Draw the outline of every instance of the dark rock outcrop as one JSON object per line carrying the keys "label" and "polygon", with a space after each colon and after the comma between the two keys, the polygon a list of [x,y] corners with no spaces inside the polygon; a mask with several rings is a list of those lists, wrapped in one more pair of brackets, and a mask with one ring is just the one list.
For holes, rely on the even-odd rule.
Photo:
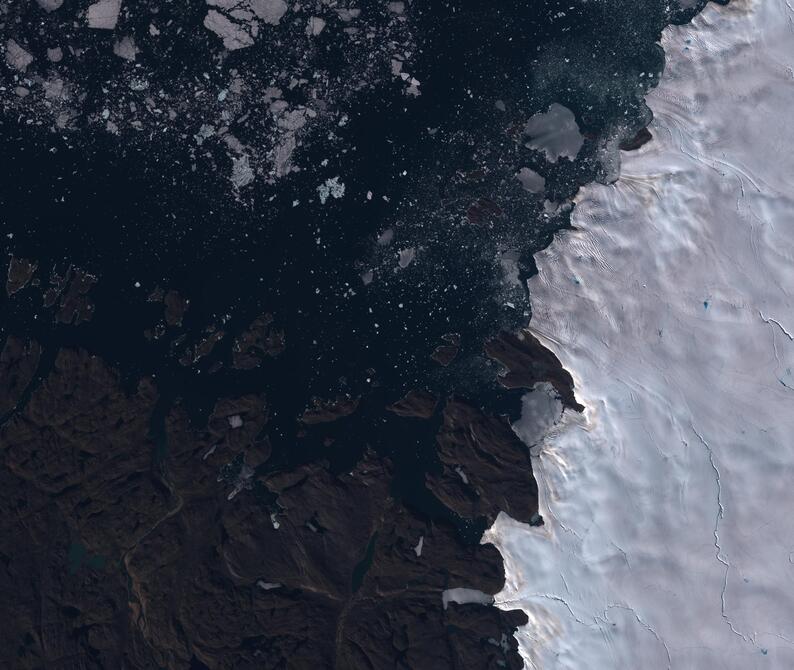
{"label": "dark rock outcrop", "polygon": [[176,290],[170,290],[163,296],[164,312],[164,318],[167,325],[171,327],[177,327],[182,325],[183,318],[189,307],[189,300],[184,297]]}
{"label": "dark rock outcrop", "polygon": [[284,351],[286,344],[284,331],[274,328],[274,316],[266,312],[255,319],[242,335],[235,340],[232,353],[232,364],[234,368],[244,370],[252,369],[258,367],[266,356],[275,357]]}
{"label": "dark rock outcrop", "polygon": [[21,290],[29,283],[39,265],[35,262],[24,258],[19,258],[11,257],[8,270],[6,286],[6,292],[9,297]]}
{"label": "dark rock outcrop", "polygon": [[[267,463],[269,411],[265,397],[255,394],[217,401],[205,428],[197,429],[179,404],[165,416],[163,450],[150,429],[158,397],[153,383],[145,378],[131,391],[123,391],[118,376],[98,358],[81,351],[62,350],[45,380],[0,429],[0,501],[2,538],[16,537],[16,550],[0,552],[0,603],[15,615],[0,632],[0,649],[15,651],[15,667],[246,668],[520,668],[515,640],[504,633],[526,622],[525,615],[478,604],[443,604],[443,590],[468,586],[496,594],[504,581],[500,555],[492,545],[461,545],[457,530],[447,522],[423,520],[390,495],[391,463],[369,449],[350,472],[335,474],[321,461],[257,474],[253,468]],[[497,458],[515,469],[519,456],[506,457],[499,452],[510,448],[505,424],[457,400],[448,401],[439,446],[445,463]],[[10,403],[17,400],[35,372],[39,349],[10,338],[0,359],[14,381],[6,390]],[[493,478],[484,473],[475,480],[483,499],[477,506],[449,499],[452,508],[469,515],[492,514],[507,494],[484,493]],[[356,402],[333,403],[348,409]]]}
{"label": "dark rock outcrop", "polygon": [[458,355],[460,348],[460,336],[454,333],[445,335],[442,338],[447,344],[440,345],[435,348],[431,355],[432,360],[445,367],[451,364]]}
{"label": "dark rock outcrop", "polygon": [[624,151],[633,151],[638,149],[653,139],[652,135],[646,126],[640,130],[637,133],[633,138],[626,140],[620,143],[619,148]]}
{"label": "dark rock outcrop", "polygon": [[547,381],[554,387],[565,407],[578,411],[583,411],[584,407],[576,401],[572,376],[562,366],[558,358],[549,350],[542,345],[534,335],[526,329],[517,334],[504,332],[485,343],[485,351],[488,356],[502,364],[505,369],[499,378],[501,384],[508,389],[524,388],[531,389],[539,382]]}
{"label": "dark rock outcrop", "polygon": [[89,273],[70,265],[64,270],[54,267],[50,275],[49,286],[43,293],[43,303],[45,307],[55,307],[55,320],[60,323],[78,325],[91,320],[95,309],[94,303],[87,294],[98,279]]}
{"label": "dark rock outcrop", "polygon": [[438,402],[437,397],[427,391],[414,389],[410,391],[401,399],[387,407],[388,410],[402,417],[410,417],[426,419],[432,416],[437,406]]}
{"label": "dark rock outcrop", "polygon": [[15,407],[35,375],[40,359],[41,349],[37,342],[26,342],[14,336],[8,336],[0,355],[0,408],[0,418]]}
{"label": "dark rock outcrop", "polygon": [[333,422],[351,415],[359,408],[360,398],[355,398],[339,395],[335,399],[329,400],[317,398],[313,398],[310,406],[303,413],[300,418],[300,421],[305,424],[310,425]]}
{"label": "dark rock outcrop", "polygon": [[502,510],[515,519],[528,522],[537,511],[537,488],[532,471],[528,449],[517,437],[505,417],[491,416],[461,399],[451,398],[443,410],[443,423],[437,437],[439,457],[443,465],[442,475],[429,474],[427,478],[428,486],[441,501],[463,518],[472,519],[483,517],[492,523]]}

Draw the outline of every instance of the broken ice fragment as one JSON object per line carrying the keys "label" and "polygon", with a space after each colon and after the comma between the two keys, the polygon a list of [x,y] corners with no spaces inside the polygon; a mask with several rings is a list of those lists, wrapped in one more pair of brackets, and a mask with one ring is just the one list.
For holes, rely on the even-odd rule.
{"label": "broken ice fragment", "polygon": [[562,155],[571,159],[576,157],[584,142],[574,115],[572,111],[557,103],[552,103],[547,112],[537,114],[530,118],[523,131],[531,138],[525,146],[545,152],[547,159],[551,162],[556,162]]}
{"label": "broken ice fragment", "polygon": [[25,72],[27,68],[34,60],[33,56],[23,48],[13,39],[9,39],[6,43],[6,50],[5,59],[8,65],[21,72]]}
{"label": "broken ice fragment", "polygon": [[48,13],[49,13],[58,9],[63,5],[63,0],[36,0],[37,4]]}
{"label": "broken ice fragment", "polygon": [[335,10],[339,18],[344,22],[349,22],[359,16],[361,11],[360,9],[355,9],[341,8]]}
{"label": "broken ice fragment", "polygon": [[230,178],[236,188],[241,188],[253,182],[255,177],[252,169],[249,163],[249,158],[247,154],[240,157],[232,159],[232,174]]}
{"label": "broken ice fragment", "polygon": [[126,36],[114,44],[113,49],[114,54],[128,61],[134,61],[139,51],[132,37]]}
{"label": "broken ice fragment", "polygon": [[294,133],[290,132],[284,138],[279,145],[275,148],[274,153],[273,163],[275,175],[279,177],[283,176],[289,173],[292,168],[291,160],[293,152],[297,145],[297,141]]}
{"label": "broken ice fragment", "polygon": [[517,177],[525,191],[532,193],[540,193],[544,191],[545,187],[545,178],[536,172],[528,168],[521,168],[517,176]]}
{"label": "broken ice fragment", "polygon": [[284,0],[249,0],[249,5],[256,16],[261,19],[267,24],[276,25],[287,11],[288,7]]}
{"label": "broken ice fragment", "polygon": [[326,24],[325,20],[319,17],[312,16],[308,19],[306,29],[306,34],[309,36],[316,36],[320,34],[324,29]]}
{"label": "broken ice fragment", "polygon": [[87,13],[88,24],[90,28],[112,30],[116,27],[122,4],[122,0],[100,0],[89,6]]}
{"label": "broken ice fragment", "polygon": [[377,244],[381,246],[388,246],[393,241],[394,235],[394,231],[392,228],[388,228],[380,234],[377,240]]}
{"label": "broken ice fragment", "polygon": [[339,176],[337,176],[327,180],[317,188],[321,204],[325,204],[328,198],[331,197],[338,199],[343,198],[345,191],[345,184],[339,181]]}
{"label": "broken ice fragment", "polygon": [[240,24],[232,22],[229,18],[215,10],[209,10],[204,20],[203,25],[217,35],[222,38],[224,47],[230,51],[251,46],[254,42],[253,38],[249,32]]}
{"label": "broken ice fragment", "polygon": [[145,90],[149,88],[149,83],[146,79],[138,77],[133,77],[129,82],[129,88],[134,91],[141,91]]}
{"label": "broken ice fragment", "polygon": [[[297,130],[303,127],[306,123],[306,109],[291,110],[278,119],[277,126],[286,130]],[[276,101],[280,103],[285,101]],[[274,109],[272,105],[270,109]]]}
{"label": "broken ice fragment", "polygon": [[202,124],[198,131],[194,136],[195,142],[200,146],[207,139],[215,134],[215,130],[213,126],[206,124]]}
{"label": "broken ice fragment", "polygon": [[43,82],[43,87],[45,94],[45,98],[49,100],[58,99],[64,97],[64,83],[62,79],[57,78],[52,80]]}
{"label": "broken ice fragment", "polygon": [[415,248],[411,247],[399,251],[399,258],[398,263],[400,268],[405,268],[409,266],[413,261],[415,257]]}

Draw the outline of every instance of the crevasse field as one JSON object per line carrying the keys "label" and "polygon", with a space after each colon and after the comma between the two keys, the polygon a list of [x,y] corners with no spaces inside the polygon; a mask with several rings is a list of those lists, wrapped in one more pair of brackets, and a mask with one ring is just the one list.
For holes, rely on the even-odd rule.
{"label": "crevasse field", "polygon": [[784,0],[733,0],[727,8],[712,4],[689,26],[668,28],[662,39],[668,62],[661,85],[650,95],[654,141],[624,157],[620,181],[611,186],[590,186],[580,194],[573,219],[577,230],[564,233],[537,258],[540,274],[532,280],[533,328],[575,377],[578,399],[588,407],[583,417],[566,413],[538,438],[539,426],[552,415],[550,397],[540,388],[525,397],[524,415],[515,428],[532,446],[545,526],[533,529],[502,515],[486,537],[504,553],[509,581],[496,602],[528,611],[531,623],[518,633],[527,667],[550,669],[794,669],[794,195],[794,8]]}

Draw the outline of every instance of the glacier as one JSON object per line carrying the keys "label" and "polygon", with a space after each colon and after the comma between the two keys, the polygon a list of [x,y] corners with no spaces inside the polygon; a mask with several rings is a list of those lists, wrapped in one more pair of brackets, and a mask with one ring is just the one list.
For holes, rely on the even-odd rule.
{"label": "glacier", "polygon": [[539,274],[530,281],[533,331],[574,376],[578,400],[587,407],[582,415],[565,411],[549,426],[538,420],[537,406],[549,405],[547,390],[539,389],[525,397],[524,414],[514,429],[531,447],[544,525],[529,527],[502,514],[485,536],[504,556],[507,579],[495,603],[506,609],[523,608],[531,620],[517,634],[526,667],[536,669],[792,669],[794,665],[794,238],[794,11],[788,0],[733,0],[726,6],[711,4],[688,25],[666,28],[662,41],[667,61],[661,83],[648,95],[654,140],[636,151],[623,154],[620,179],[612,185],[588,185],[577,197],[572,229],[558,234],[550,247],[536,256]]}

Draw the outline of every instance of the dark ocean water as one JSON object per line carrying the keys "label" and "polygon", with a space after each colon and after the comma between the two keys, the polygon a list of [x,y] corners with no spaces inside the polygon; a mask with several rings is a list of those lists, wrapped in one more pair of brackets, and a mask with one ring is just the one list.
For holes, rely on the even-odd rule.
{"label": "dark ocean water", "polygon": [[[0,215],[7,253],[37,260],[42,281],[54,265],[72,265],[98,276],[90,294],[97,307],[92,321],[78,326],[57,325],[30,288],[1,304],[3,332],[35,337],[45,346],[43,377],[59,346],[79,346],[108,360],[131,386],[144,375],[154,375],[162,397],[151,427],[156,435],[170,406],[180,401],[200,426],[218,398],[264,391],[271,406],[270,434],[275,454],[262,468],[280,469],[318,458],[327,459],[335,471],[349,470],[369,445],[395,463],[394,493],[428,516],[451,514],[424,488],[424,474],[439,467],[433,444],[439,421],[404,421],[382,410],[412,388],[426,388],[443,395],[458,393],[491,410],[515,416],[521,394],[504,392],[496,383],[497,367],[482,354],[483,341],[503,328],[516,329],[529,321],[529,304],[524,290],[505,285],[498,257],[507,248],[517,255],[523,278],[533,273],[532,254],[548,244],[554,231],[567,224],[567,213],[543,217],[543,198],[522,192],[513,176],[522,166],[539,170],[547,179],[546,199],[562,202],[604,172],[604,139],[618,128],[631,135],[649,120],[641,97],[661,71],[664,57],[656,42],[663,26],[690,14],[670,12],[663,1],[613,2],[512,2],[484,8],[482,2],[416,3],[411,9],[419,47],[412,74],[421,81],[422,96],[412,99],[387,82],[357,95],[349,110],[350,122],[333,132],[342,140],[331,142],[322,131],[309,138],[296,159],[302,170],[271,185],[256,181],[236,198],[219,155],[192,168],[183,137],[131,141],[81,130],[53,134],[6,117],[0,127]],[[573,110],[586,141],[576,160],[551,164],[516,140],[514,130],[555,101]],[[261,312],[270,312],[286,335],[286,351],[254,371],[235,371],[228,366],[231,342]],[[360,412],[299,438],[297,419],[313,396],[330,399],[340,393],[363,398]],[[162,318],[162,306],[145,300],[155,286],[177,290],[191,301],[183,326],[152,343],[142,333]],[[209,357],[189,368],[178,364],[179,353],[213,324],[227,334]],[[459,333],[463,344],[457,364],[445,370],[428,358],[445,333]],[[498,202],[502,212],[478,224],[465,219],[467,208],[481,197]],[[346,186],[345,197],[319,204],[316,186],[337,174]],[[344,42],[328,38],[326,64],[343,63]],[[397,249],[416,248],[418,258],[405,269],[397,269]],[[206,64],[185,45],[173,57],[195,62],[196,76]],[[110,71],[101,67],[81,73],[97,89]],[[386,250],[374,241],[389,228],[395,240]],[[459,523],[474,541],[483,527]],[[360,275],[374,268],[375,280],[365,287]],[[217,360],[227,365],[210,373]]]}

